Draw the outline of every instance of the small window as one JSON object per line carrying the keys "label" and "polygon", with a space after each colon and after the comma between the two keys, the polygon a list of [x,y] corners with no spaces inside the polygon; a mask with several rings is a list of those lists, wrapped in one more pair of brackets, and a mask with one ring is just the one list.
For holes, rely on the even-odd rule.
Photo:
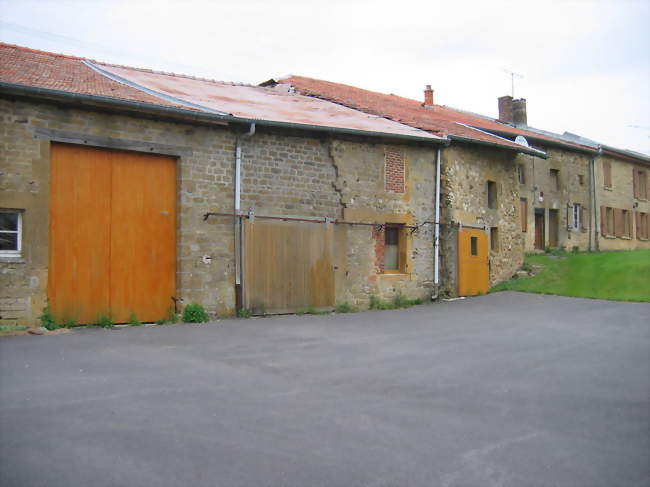
{"label": "small window", "polygon": [[603,162],[603,183],[605,188],[611,189],[612,187],[611,167],[611,163],[609,162]]}
{"label": "small window", "polygon": [[647,181],[646,172],[643,170],[633,169],[633,179],[634,197],[638,199],[647,200]]}
{"label": "small window", "polygon": [[622,220],[622,236],[627,238],[631,238],[630,212],[627,210],[621,210]]}
{"label": "small window", "polygon": [[648,217],[648,213],[638,212],[637,215],[637,231],[636,229],[638,239],[649,239]]}
{"label": "small window", "polygon": [[581,230],[581,215],[582,213],[580,204],[574,203],[573,208],[573,215],[572,228],[577,231]]}
{"label": "small window", "polygon": [[524,184],[526,183],[525,172],[525,167],[522,163],[517,166],[519,184]]}
{"label": "small window", "polygon": [[21,251],[22,237],[22,214],[20,211],[12,210],[0,210],[0,256],[19,256]]}
{"label": "small window", "polygon": [[395,226],[387,226],[385,229],[384,262],[384,271],[400,271],[399,246],[399,238],[400,228]]}
{"label": "small window", "polygon": [[578,184],[581,186],[585,185],[584,184],[584,176],[580,174],[576,177],[578,177]]}
{"label": "small window", "polygon": [[550,184],[551,190],[555,190],[556,191],[560,190],[559,171],[560,170],[554,169],[550,169]]}
{"label": "small window", "polygon": [[608,235],[614,235],[615,230],[614,225],[614,209],[611,207],[607,207],[606,210],[606,230],[605,234]]}
{"label": "small window", "polygon": [[470,239],[471,252],[471,256],[477,256],[478,254],[478,245],[477,240],[478,242],[478,237],[471,236]]}
{"label": "small window", "polygon": [[498,227],[491,227],[490,232],[490,242],[491,250],[494,251],[498,251],[499,249]]}
{"label": "small window", "polygon": [[497,186],[496,182],[492,181],[487,181],[488,208],[495,209],[497,208]]}

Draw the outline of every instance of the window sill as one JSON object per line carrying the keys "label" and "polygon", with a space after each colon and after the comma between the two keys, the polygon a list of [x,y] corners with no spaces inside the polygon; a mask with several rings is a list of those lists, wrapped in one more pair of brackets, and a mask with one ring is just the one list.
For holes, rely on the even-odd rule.
{"label": "window sill", "polygon": [[1,263],[25,264],[25,259],[21,256],[0,255],[0,263]]}
{"label": "window sill", "polygon": [[385,272],[377,275],[380,277],[385,278],[410,278],[410,274],[409,273],[399,272]]}
{"label": "window sill", "polygon": [[624,236],[620,236],[622,237],[618,237],[624,240],[632,240],[632,238],[630,237]]}
{"label": "window sill", "polygon": [[650,241],[650,239],[646,238],[643,238],[639,237],[638,240],[643,241]]}
{"label": "window sill", "polygon": [[608,187],[604,186],[603,189],[607,191],[613,191],[613,187]]}

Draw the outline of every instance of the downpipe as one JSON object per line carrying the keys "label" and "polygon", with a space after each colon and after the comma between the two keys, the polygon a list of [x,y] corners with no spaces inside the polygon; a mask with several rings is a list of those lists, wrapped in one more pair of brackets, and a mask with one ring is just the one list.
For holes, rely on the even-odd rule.
{"label": "downpipe", "polygon": [[[237,311],[241,310],[243,306],[243,232],[242,219],[238,216],[236,216],[234,223],[235,247],[235,307]],[[236,140],[235,157],[235,177],[234,200],[234,215],[241,215],[241,169],[242,139],[249,137],[255,134],[256,128],[256,123],[251,123],[248,132],[237,136]]]}
{"label": "downpipe", "polygon": [[438,147],[436,157],[436,179],[435,202],[434,245],[434,293],[431,298],[433,300],[437,300],[439,293],[439,262],[440,230],[440,202],[441,180],[441,149]]}

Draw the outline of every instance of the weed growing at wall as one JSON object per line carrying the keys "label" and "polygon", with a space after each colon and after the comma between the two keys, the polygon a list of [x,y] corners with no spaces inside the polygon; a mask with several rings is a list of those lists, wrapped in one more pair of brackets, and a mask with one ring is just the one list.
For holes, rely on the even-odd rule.
{"label": "weed growing at wall", "polygon": [[336,305],[336,312],[339,313],[350,313],[358,311],[351,305],[347,302],[343,302]]}
{"label": "weed growing at wall", "polygon": [[187,305],[184,309],[183,314],[183,322],[188,323],[201,323],[209,321],[209,317],[203,306],[197,303],[192,303]]}
{"label": "weed growing at wall", "polygon": [[129,325],[134,326],[141,326],[142,324],[140,320],[138,319],[137,315],[133,312],[131,312],[129,319]]}
{"label": "weed growing at wall", "polygon": [[39,318],[42,327],[46,328],[48,330],[54,330],[59,328],[59,324],[56,321],[53,314],[52,315],[51,311],[48,305],[43,310],[42,314]]}
{"label": "weed growing at wall", "polygon": [[112,320],[110,312],[102,312],[99,316],[98,321],[97,319],[96,325],[101,327],[104,328],[109,328],[113,327],[114,324]]}
{"label": "weed growing at wall", "polygon": [[242,308],[244,309],[241,309],[236,312],[236,316],[239,318],[250,318],[252,314],[251,310],[247,308]]}

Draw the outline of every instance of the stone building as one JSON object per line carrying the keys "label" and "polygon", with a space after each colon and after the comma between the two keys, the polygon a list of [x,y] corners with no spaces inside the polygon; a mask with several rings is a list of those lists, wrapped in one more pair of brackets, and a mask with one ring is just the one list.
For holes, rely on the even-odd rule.
{"label": "stone building", "polygon": [[[499,119],[434,104],[432,89],[427,86],[423,103],[391,95],[386,95],[335,83],[296,76],[279,81],[293,85],[300,93],[332,101],[448,137],[453,143],[443,150],[442,165],[446,223],[484,225],[490,234],[490,283],[507,278],[521,262],[523,252],[542,251],[548,248],[588,250],[647,248],[647,178],[650,156],[614,148],[568,133],[561,135],[527,126],[526,100],[504,96],[498,99]],[[443,244],[446,260],[454,260],[457,247],[450,236]],[[454,265],[446,265],[447,283],[456,282]],[[605,172],[610,178],[618,178],[611,188],[604,185]],[[490,203],[490,192],[497,194],[497,198]],[[498,212],[493,212],[494,201],[498,201]],[[520,151],[512,150],[512,145],[519,145]]]}
{"label": "stone building", "polygon": [[[547,153],[546,161],[520,156],[519,178],[522,207],[528,204],[529,210],[521,213],[529,215],[521,221],[529,230],[524,244],[527,251],[540,250],[549,247],[584,250],[627,250],[648,248],[647,215],[649,207],[647,201],[648,172],[650,156],[613,147],[571,133],[557,134],[527,126],[526,100],[514,100],[507,96],[499,99],[499,121],[503,126],[495,126],[491,120],[479,122],[482,127],[504,136],[525,135],[526,139]],[[516,111],[508,107],[517,105]]]}
{"label": "stone building", "polygon": [[[423,102],[374,92],[336,83],[297,76],[293,76],[276,81],[270,79],[262,85],[289,84],[301,94],[331,101],[365,112],[388,118],[450,139],[451,143],[441,151],[442,205],[441,267],[443,274],[441,289],[445,293],[466,295],[487,291],[487,287],[476,288],[472,284],[481,266],[489,276],[486,286],[509,278],[522,265],[526,232],[521,229],[521,210],[518,179],[518,162],[528,160],[544,163],[548,155],[542,150],[520,144],[506,138],[472,126],[478,117],[435,104],[432,88],[426,87]],[[478,255],[471,255],[466,260],[462,243],[465,234],[470,238],[479,238]],[[484,239],[485,255],[481,254],[481,243]],[[464,273],[467,268],[471,269],[469,275]]]}
{"label": "stone building", "polygon": [[278,89],[236,85],[110,65],[3,44],[0,48],[0,134],[0,208],[2,239],[0,258],[0,320],[33,324],[48,304],[59,321],[94,322],[103,313],[120,323],[134,316],[143,321],[157,320],[193,301],[201,304],[213,315],[233,314],[237,307],[260,312],[296,311],[308,307],[332,309],[337,302],[365,305],[373,294],[387,300],[400,292],[410,298],[430,298],[435,277],[432,217],[437,149],[448,142],[443,138],[399,123],[370,116],[342,106]]}

